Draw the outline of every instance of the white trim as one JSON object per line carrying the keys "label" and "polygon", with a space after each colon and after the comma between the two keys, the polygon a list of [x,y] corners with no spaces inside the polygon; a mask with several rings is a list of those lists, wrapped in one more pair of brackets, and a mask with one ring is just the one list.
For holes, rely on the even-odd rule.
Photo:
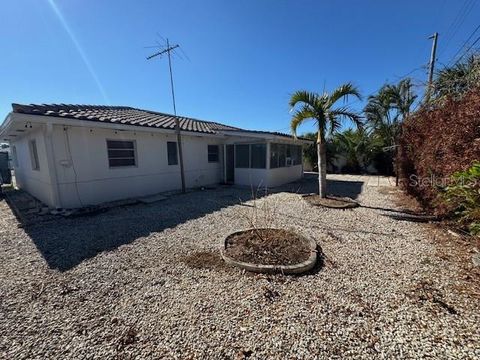
{"label": "white trim", "polygon": [[[120,123],[116,123],[65,118],[42,115],[36,115],[10,112],[0,129],[0,139],[9,137],[7,134],[13,122],[46,123],[50,123],[57,125],[86,128],[101,128],[137,132],[152,132],[168,134],[175,134],[175,129],[169,129],[132,125]],[[207,137],[228,139],[234,137],[260,139],[281,142],[293,143],[310,144],[314,142],[310,140],[290,138],[273,134],[253,131],[223,131],[219,130],[216,134],[198,132],[181,130],[181,134],[185,136],[190,136]]]}
{"label": "white trim", "polygon": [[[119,123],[114,123],[97,121],[81,120],[69,118],[54,117],[41,115],[36,115],[17,113],[10,113],[10,119],[8,123],[4,123],[0,129],[0,137],[2,140],[9,137],[8,133],[13,123],[22,122],[28,123],[43,124],[50,123],[54,125],[58,125],[71,127],[90,128],[95,128],[112,129],[122,131],[140,132],[170,134],[175,135],[175,129],[168,129],[142,126],[138,126]],[[222,135],[181,130],[181,134],[185,136],[212,137],[215,138],[226,138]]]}
{"label": "white trim", "polygon": [[[109,138],[105,138],[106,149],[107,153],[107,158],[108,168],[111,170],[130,168],[134,168],[138,167],[138,160],[137,147],[136,140],[134,139],[127,139]],[[116,166],[112,166],[110,165],[110,161],[109,150],[122,150],[120,149],[109,149],[108,144],[109,141],[122,142],[132,142],[133,144],[134,159],[135,163],[134,165]],[[130,149],[124,149],[127,150],[132,150]],[[114,159],[119,159],[117,158],[111,158]],[[127,159],[125,158],[120,158],[123,159]]]}

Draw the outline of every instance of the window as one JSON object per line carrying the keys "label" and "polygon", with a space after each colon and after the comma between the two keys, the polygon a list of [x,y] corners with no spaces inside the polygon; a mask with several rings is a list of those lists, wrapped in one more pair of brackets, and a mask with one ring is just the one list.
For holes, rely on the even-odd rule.
{"label": "window", "polygon": [[167,142],[167,151],[168,161],[168,165],[176,165],[178,164],[177,147],[177,143],[175,142]]}
{"label": "window", "polygon": [[235,148],[235,160],[236,168],[249,168],[249,145],[236,145]]}
{"label": "window", "polygon": [[18,168],[19,167],[18,163],[18,159],[17,154],[16,147],[14,144],[12,147],[12,160],[14,167]]}
{"label": "window", "polygon": [[114,140],[107,140],[107,147],[109,166],[112,168],[119,167],[123,167],[136,166],[136,158],[135,143],[134,141]]}
{"label": "window", "polygon": [[217,145],[208,145],[208,162],[211,163],[219,162],[219,146]]}
{"label": "window", "polygon": [[270,168],[278,168],[279,166],[279,148],[278,144],[276,144],[272,143],[270,147]]}
{"label": "window", "polygon": [[250,166],[252,168],[266,168],[266,144],[254,144],[250,145],[250,151],[251,155]]}
{"label": "window", "polygon": [[302,146],[296,145],[292,145],[292,165],[298,165],[302,164]]}
{"label": "window", "polygon": [[235,146],[236,152],[236,168],[266,168],[266,144],[245,144]]}
{"label": "window", "polygon": [[302,162],[302,146],[298,145],[276,144],[271,144],[270,149],[270,168],[288,167],[289,166],[300,165]]}
{"label": "window", "polygon": [[36,140],[31,140],[29,143],[30,154],[32,167],[32,170],[40,170],[40,168],[38,154],[36,143]]}
{"label": "window", "polygon": [[286,147],[288,147],[284,144],[278,144],[279,152],[279,163],[278,167],[286,167]]}

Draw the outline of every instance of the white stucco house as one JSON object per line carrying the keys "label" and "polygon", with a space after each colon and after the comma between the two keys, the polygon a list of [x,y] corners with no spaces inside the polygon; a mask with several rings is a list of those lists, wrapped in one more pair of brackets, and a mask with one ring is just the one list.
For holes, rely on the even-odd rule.
{"label": "white stucco house", "polygon": [[[10,142],[16,185],[52,208],[75,208],[128,198],[140,197],[182,188],[174,116],[167,114],[128,107],[76,105],[26,105],[12,104],[13,111],[9,114],[0,128],[0,140]],[[212,122],[178,116],[180,123],[184,169],[186,188],[192,188],[222,183],[228,183],[240,185],[273,187],[299,179],[303,175],[302,156],[302,145],[310,141],[278,133],[247,130]]]}

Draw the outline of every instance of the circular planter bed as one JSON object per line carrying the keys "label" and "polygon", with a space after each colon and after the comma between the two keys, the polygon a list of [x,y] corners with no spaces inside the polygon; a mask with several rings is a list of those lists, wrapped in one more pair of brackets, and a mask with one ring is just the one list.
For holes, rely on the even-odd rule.
{"label": "circular planter bed", "polygon": [[230,235],[225,239],[223,248],[221,252],[222,257],[227,264],[249,271],[263,273],[272,273],[297,274],[305,272],[313,268],[317,260],[317,246],[315,242],[293,232],[281,229],[263,228],[259,229],[250,229],[237,232]]}
{"label": "circular planter bed", "polygon": [[316,206],[320,206],[329,208],[342,209],[346,209],[358,207],[359,203],[350,198],[346,197],[327,196],[326,198],[322,198],[316,194],[310,194],[303,197],[310,204]]}

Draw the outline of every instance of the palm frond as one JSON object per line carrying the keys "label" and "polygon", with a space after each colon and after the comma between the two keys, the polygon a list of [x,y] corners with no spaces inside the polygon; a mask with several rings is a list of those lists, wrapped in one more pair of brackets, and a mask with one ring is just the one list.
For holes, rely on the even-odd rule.
{"label": "palm frond", "polygon": [[290,125],[292,134],[296,137],[297,135],[297,130],[299,126],[307,120],[314,119],[316,118],[316,115],[314,111],[312,111],[311,107],[307,105],[304,105],[303,107],[295,111],[292,117]]}
{"label": "palm frond", "polygon": [[363,117],[359,114],[349,109],[347,106],[331,110],[329,115],[331,119],[336,119],[340,118],[341,120],[346,119],[347,119],[353,122],[358,128],[362,128],[363,124]]}
{"label": "palm frond", "polygon": [[343,98],[347,99],[349,97],[347,96],[352,96],[360,100],[362,99],[360,92],[356,86],[355,86],[351,83],[347,83],[342,85],[337,88],[330,94],[329,99],[329,106],[331,106],[339,100]]}
{"label": "palm frond", "polygon": [[315,107],[315,105],[318,99],[318,94],[311,92],[309,92],[304,90],[300,90],[302,91],[297,91],[291,95],[291,97],[289,103],[290,108],[294,108],[297,104],[302,103],[310,105],[311,107]]}

